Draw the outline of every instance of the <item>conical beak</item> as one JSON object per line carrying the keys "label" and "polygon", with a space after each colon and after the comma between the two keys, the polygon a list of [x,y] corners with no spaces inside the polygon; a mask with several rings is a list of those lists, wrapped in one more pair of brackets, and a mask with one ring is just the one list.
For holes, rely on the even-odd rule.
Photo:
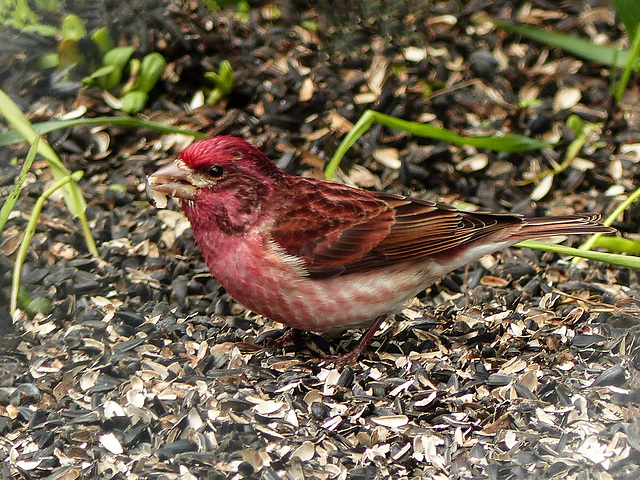
{"label": "conical beak", "polygon": [[184,200],[193,200],[198,189],[191,182],[194,172],[182,160],[177,160],[163,167],[148,177],[146,191],[150,202],[158,208],[164,208],[167,204],[167,196],[172,196]]}

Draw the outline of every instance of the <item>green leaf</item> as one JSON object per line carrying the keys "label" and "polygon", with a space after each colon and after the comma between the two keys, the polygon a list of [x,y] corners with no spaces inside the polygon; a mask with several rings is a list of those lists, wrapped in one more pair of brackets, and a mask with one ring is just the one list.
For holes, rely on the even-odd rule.
{"label": "green leaf", "polygon": [[606,249],[606,250],[634,255],[640,255],[640,240],[635,240],[619,237],[603,236],[596,239],[594,246],[600,248]]}
{"label": "green leaf", "polygon": [[219,77],[218,82],[223,94],[228,95],[233,91],[234,85],[234,73],[231,65],[229,61],[223,60],[220,65],[219,70]]}
{"label": "green leaf", "polygon": [[[169,126],[133,117],[96,117],[92,118],[80,118],[64,120],[54,120],[33,124],[32,128],[39,134],[45,134],[56,130],[78,126],[104,126],[109,125],[139,129],[146,128],[163,133],[177,134],[181,134],[194,137],[200,139],[208,138],[206,135],[200,132]],[[24,140],[22,136],[17,130],[11,130],[0,135],[0,147],[17,143]]]}
{"label": "green leaf", "polygon": [[57,52],[48,53],[41,56],[38,63],[38,66],[41,70],[45,70],[55,68],[59,65],[59,57]]}
{"label": "green leaf", "polygon": [[210,105],[215,105],[222,98],[228,95],[233,91],[235,84],[234,73],[231,65],[229,61],[223,60],[220,65],[217,72],[206,72],[204,75],[205,78],[213,83],[214,87],[207,97],[206,103]]}
{"label": "green leaf", "polygon": [[0,233],[1,233],[16,202],[22,190],[28,172],[36,155],[39,142],[39,137],[37,137],[30,148],[19,174],[14,183],[14,185],[7,199],[0,210]]}
{"label": "green leaf", "polygon": [[61,31],[63,40],[67,40],[69,39],[77,41],[87,35],[87,32],[81,19],[76,15],[69,15],[63,19]]}
{"label": "green leaf", "polygon": [[142,60],[137,78],[133,86],[132,90],[148,93],[153,89],[166,69],[167,63],[163,56],[156,51],[145,56]]}
{"label": "green leaf", "polygon": [[23,32],[36,34],[43,37],[54,37],[60,34],[60,29],[52,26],[41,24],[37,24],[33,25],[30,25],[23,28],[22,29]]}
{"label": "green leaf", "polygon": [[115,46],[108,30],[107,27],[102,27],[95,32],[91,37],[94,43],[98,48],[101,57],[104,57],[107,53],[115,48]]}
{"label": "green leaf", "polygon": [[559,48],[584,59],[612,67],[616,67],[620,68],[626,64],[629,58],[630,52],[627,50],[622,50],[611,46],[595,44],[588,40],[560,33],[540,29],[533,27],[522,25],[500,20],[491,20],[497,25],[505,29],[527,38],[549,45]]}
{"label": "green leaf", "polygon": [[[85,213],[86,203],[75,181],[65,181],[63,190],[65,202],[71,213],[79,219],[88,249],[92,255],[98,256],[98,251],[91,233]],[[33,144],[38,136],[31,124],[24,114],[5,92],[0,89],[0,114],[5,117],[29,144]],[[55,180],[60,181],[69,178],[69,172],[52,149],[46,140],[42,139],[37,146],[37,152],[47,160],[53,176]]]}
{"label": "green leaf", "polygon": [[107,65],[99,68],[90,75],[83,78],[82,81],[83,88],[87,88],[95,84],[95,80],[102,78],[113,75],[111,74],[118,68],[111,65]]}
{"label": "green leaf", "polygon": [[612,3],[626,29],[627,33],[632,40],[636,33],[638,26],[640,23],[640,3],[636,0],[611,0]]}
{"label": "green leaf", "polygon": [[134,114],[140,112],[144,107],[148,99],[148,93],[141,91],[131,91],[122,96],[122,105],[120,109],[124,112],[130,114]]}
{"label": "green leaf", "polygon": [[40,313],[47,315],[53,310],[53,304],[51,300],[45,297],[37,297],[27,303],[26,307],[26,311],[32,315]]}
{"label": "green leaf", "polygon": [[13,22],[7,22],[19,29],[23,27],[37,23],[38,18],[34,11],[29,6],[26,0],[17,0],[14,5],[9,5],[3,7],[3,10],[8,7],[8,10],[13,6],[15,8],[11,11],[5,11],[3,16],[6,16],[7,20],[10,18]]}
{"label": "green leaf", "polygon": [[55,11],[59,6],[59,1],[57,0],[35,0],[35,4],[39,7],[38,8],[50,11]]}
{"label": "green leaf", "polygon": [[495,135],[491,136],[465,137],[445,128],[403,120],[371,110],[366,110],[353,128],[345,137],[333,156],[325,170],[325,176],[328,180],[333,178],[346,151],[367,131],[374,121],[388,127],[409,133],[413,135],[445,141],[457,145],[469,145],[495,151],[515,153],[541,149],[553,145],[549,142],[514,134]]}
{"label": "green leaf", "polygon": [[110,65],[122,68],[125,66],[135,51],[135,47],[131,46],[126,46],[124,47],[118,47],[111,50],[106,53],[103,58],[103,65]]}
{"label": "green leaf", "polygon": [[624,266],[637,269],[640,269],[640,257],[615,254],[610,253],[587,251],[573,248],[560,245],[550,244],[532,240],[527,240],[517,244],[516,246],[530,248],[538,250],[583,258],[605,262],[614,265]]}
{"label": "green leaf", "polygon": [[121,47],[115,48],[106,53],[103,58],[103,65],[112,67],[113,69],[109,77],[104,79],[103,88],[106,90],[110,90],[119,84],[122,78],[123,71],[128,62],[135,51],[134,46],[127,46],[125,47]]}

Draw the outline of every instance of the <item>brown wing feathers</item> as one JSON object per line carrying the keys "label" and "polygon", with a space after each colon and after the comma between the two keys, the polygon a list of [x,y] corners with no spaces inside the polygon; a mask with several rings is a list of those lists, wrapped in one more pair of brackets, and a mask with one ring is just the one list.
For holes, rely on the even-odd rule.
{"label": "brown wing feathers", "polygon": [[[478,212],[461,212],[450,206],[391,194],[362,192],[361,199],[354,195],[353,190],[345,191],[346,187],[335,185],[331,196],[325,198],[327,205],[324,211],[317,211],[319,217],[314,218],[314,225],[322,225],[323,235],[318,236],[316,232],[312,235],[305,231],[303,218],[295,219],[297,208],[292,208],[286,220],[272,230],[273,239],[289,254],[300,257],[305,263],[310,276],[323,276],[354,272],[426,257],[461,248],[499,232],[504,232],[495,238],[496,242],[520,240],[545,236],[603,232],[611,232],[612,229],[595,224],[599,217],[595,215],[530,218],[526,219],[518,215],[484,213]],[[348,209],[347,215],[335,215],[340,209]],[[341,203],[345,195],[350,202]]]}
{"label": "brown wing feathers", "polygon": [[585,215],[574,215],[550,217],[525,218],[523,222],[523,227],[512,235],[514,239],[518,239],[535,238],[539,236],[603,233],[614,233],[616,230],[596,223],[600,220],[599,214],[587,214]]}

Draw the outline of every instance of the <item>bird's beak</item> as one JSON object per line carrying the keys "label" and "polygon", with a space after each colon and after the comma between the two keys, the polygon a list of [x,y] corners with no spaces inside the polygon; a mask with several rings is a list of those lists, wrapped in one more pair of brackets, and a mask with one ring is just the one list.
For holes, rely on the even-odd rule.
{"label": "bird's beak", "polygon": [[159,208],[164,208],[167,204],[167,196],[172,196],[184,200],[193,200],[198,189],[194,186],[192,182],[194,171],[190,168],[181,160],[177,160],[163,167],[148,177],[146,191],[150,202]]}

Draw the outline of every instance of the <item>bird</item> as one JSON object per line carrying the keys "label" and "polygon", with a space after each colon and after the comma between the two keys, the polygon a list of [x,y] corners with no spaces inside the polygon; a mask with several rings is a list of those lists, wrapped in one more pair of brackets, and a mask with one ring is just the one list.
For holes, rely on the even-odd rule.
{"label": "bird", "polygon": [[296,329],[322,333],[369,327],[354,350],[342,363],[354,363],[386,317],[400,311],[409,300],[450,272],[482,257],[527,239],[570,234],[613,233],[613,229],[598,223],[599,214],[587,214],[528,218],[517,214],[462,211],[445,204],[397,194],[364,190],[338,183],[288,174],[281,170],[260,151],[239,136],[223,135],[195,142],[186,148],[175,160],[151,174],[146,181],[149,200],[159,208],[167,207],[167,196],[176,197],[191,225],[194,238],[211,273],[232,297],[249,310]]}

